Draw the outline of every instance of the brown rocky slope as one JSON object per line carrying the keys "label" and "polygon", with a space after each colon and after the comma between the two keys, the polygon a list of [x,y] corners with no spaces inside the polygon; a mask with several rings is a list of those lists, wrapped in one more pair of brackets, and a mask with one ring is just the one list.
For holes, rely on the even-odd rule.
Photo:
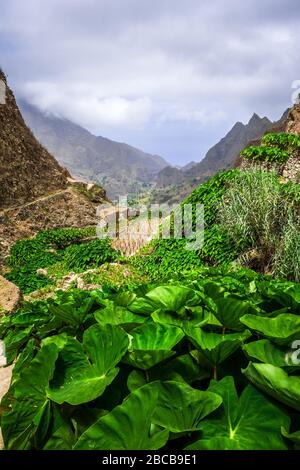
{"label": "brown rocky slope", "polygon": [[[26,125],[17,106],[13,92],[6,86],[6,104],[0,104],[0,266],[10,247],[16,240],[30,236],[43,229],[74,226],[81,227],[96,224],[96,207],[107,199],[105,191],[97,185],[74,181],[66,170],[59,165],[52,155],[40,145]],[[4,73],[0,69],[0,79],[7,83]]]}

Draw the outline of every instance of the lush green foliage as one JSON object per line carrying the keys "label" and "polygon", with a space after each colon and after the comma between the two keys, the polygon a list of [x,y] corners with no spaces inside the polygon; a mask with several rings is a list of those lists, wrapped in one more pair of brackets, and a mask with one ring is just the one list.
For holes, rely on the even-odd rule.
{"label": "lush green foliage", "polygon": [[259,278],[257,274],[245,270],[234,272],[204,268],[202,274],[187,281],[144,286],[133,291],[79,291],[59,292],[56,299],[26,305],[14,315],[3,317],[0,326],[0,337],[4,339],[9,364],[16,360],[11,387],[1,404],[1,425],[6,449],[92,449],[96,450],[161,449],[286,449],[296,447],[300,405],[300,366],[294,358],[291,341],[300,336],[300,287],[296,284]]}
{"label": "lush green foliage", "polygon": [[139,268],[141,273],[145,273],[153,279],[157,280],[173,278],[180,278],[180,276],[191,270],[197,270],[207,263],[214,265],[221,263],[227,263],[235,259],[236,253],[234,245],[226,233],[216,224],[219,205],[231,181],[233,181],[240,172],[237,170],[231,170],[227,172],[221,172],[205,183],[196,188],[182,203],[182,207],[187,204],[192,204],[193,208],[193,230],[195,230],[195,210],[196,204],[204,204],[205,227],[204,246],[200,251],[190,251],[186,249],[186,239],[161,239],[153,241],[148,247],[137,256],[130,261],[134,266]]}
{"label": "lush green foliage", "polygon": [[55,229],[43,231],[39,232],[35,238],[36,240],[48,245],[49,244],[53,245],[55,248],[62,249],[71,244],[79,242],[85,239],[88,239],[96,236],[96,231],[95,227],[90,227],[80,228],[70,227],[72,228],[59,229]]}
{"label": "lush green foliage", "polygon": [[264,136],[262,140],[262,144],[266,146],[271,146],[276,147],[287,150],[300,149],[300,139],[299,135],[288,133],[281,132],[279,133],[269,133]]}
{"label": "lush green foliage", "polygon": [[22,291],[26,294],[46,286],[53,283],[51,278],[37,273],[37,270],[52,267],[58,263],[61,269],[66,273],[72,270],[78,272],[82,272],[89,268],[97,267],[106,262],[111,262],[118,259],[118,252],[112,249],[109,239],[88,241],[91,238],[95,238],[95,227],[89,227],[82,229],[75,228],[50,230],[41,232],[33,238],[19,241],[12,247],[10,256],[7,263],[11,270],[6,277],[20,287]]}
{"label": "lush green foliage", "polygon": [[275,163],[283,164],[288,160],[290,156],[289,152],[285,151],[278,147],[256,146],[250,146],[241,152],[241,156],[250,160],[262,162]]}
{"label": "lush green foliage", "polygon": [[234,169],[226,172],[220,172],[217,174],[207,182],[201,185],[197,188],[183,201],[182,205],[189,204],[203,204],[205,211],[205,227],[211,227],[216,221],[217,209],[219,201],[221,200],[227,188],[229,183],[239,174],[239,170]]}
{"label": "lush green foliage", "polygon": [[109,239],[105,239],[101,240],[99,239],[87,243],[76,245],[72,245],[64,251],[64,261],[65,265],[68,269],[77,271],[78,272],[84,271],[84,270],[102,265],[103,263],[116,261],[119,255],[117,251],[111,248],[111,242]]}
{"label": "lush green foliage", "polygon": [[278,133],[270,133],[265,135],[262,139],[262,145],[258,146],[251,146],[247,148],[241,152],[241,156],[250,160],[261,162],[284,164],[289,158],[293,154],[299,151],[300,147],[300,139],[299,135],[292,134],[282,132]]}

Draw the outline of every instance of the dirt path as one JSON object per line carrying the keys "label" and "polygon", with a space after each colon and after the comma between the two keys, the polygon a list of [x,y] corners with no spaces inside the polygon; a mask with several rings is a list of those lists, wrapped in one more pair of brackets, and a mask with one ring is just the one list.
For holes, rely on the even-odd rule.
{"label": "dirt path", "polygon": [[65,190],[60,190],[44,196],[42,196],[38,198],[23,205],[12,207],[1,210],[0,215],[3,215],[10,212],[14,211],[18,211],[25,208],[32,206],[30,205],[35,205],[36,203],[50,199],[58,195],[66,193],[70,190],[68,189],[63,189]]}

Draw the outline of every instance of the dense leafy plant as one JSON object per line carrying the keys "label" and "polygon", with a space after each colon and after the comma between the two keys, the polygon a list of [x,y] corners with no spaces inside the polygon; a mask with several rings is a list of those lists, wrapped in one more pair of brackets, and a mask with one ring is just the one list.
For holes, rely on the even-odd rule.
{"label": "dense leafy plant", "polygon": [[94,450],[180,449],[288,449],[298,445],[297,426],[300,415],[300,366],[293,357],[292,340],[300,334],[300,284],[263,279],[254,273],[246,270],[235,272],[203,268],[202,275],[185,281],[144,286],[133,291],[79,291],[59,292],[56,299],[26,305],[14,315],[3,318],[0,325],[0,337],[5,340],[8,363],[16,361],[11,387],[1,404],[1,427],[6,449],[89,449]]}
{"label": "dense leafy plant", "polygon": [[275,147],[286,150],[289,150],[300,149],[300,139],[299,135],[288,133],[282,132],[278,132],[280,133],[269,133],[262,137],[262,144],[266,146],[270,146]]}
{"label": "dense leafy plant", "polygon": [[82,272],[91,267],[97,267],[107,262],[116,261],[119,256],[118,252],[111,247],[111,242],[109,239],[88,241],[96,237],[95,227],[88,227],[82,229],[74,228],[49,230],[38,233],[34,238],[18,241],[12,248],[7,263],[11,270],[6,275],[6,277],[20,287],[23,292],[27,294],[53,283],[51,278],[38,273],[39,269],[49,268],[57,264],[66,273],[72,270]]}
{"label": "dense leafy plant", "polygon": [[288,160],[290,156],[289,152],[285,151],[278,147],[256,146],[250,146],[241,152],[241,156],[247,159],[254,161],[283,164]]}
{"label": "dense leafy plant", "polygon": [[99,240],[101,239],[87,243],[76,245],[72,245],[67,248],[64,252],[64,261],[65,265],[68,269],[73,270],[80,272],[90,267],[95,267],[102,265],[103,263],[116,261],[119,255],[118,252],[111,247],[111,241],[108,239]]}
{"label": "dense leafy plant", "polygon": [[88,227],[82,228],[70,227],[72,228],[57,229],[47,230],[39,232],[35,239],[37,242],[41,242],[48,245],[50,244],[59,249],[62,249],[71,244],[79,242],[85,239],[96,237],[96,227]]}
{"label": "dense leafy plant", "polygon": [[195,220],[195,210],[196,204],[203,204],[204,208],[205,225],[204,244],[203,248],[199,251],[190,251],[186,249],[186,239],[159,239],[154,241],[143,251],[139,255],[134,257],[131,262],[134,266],[139,268],[141,273],[145,273],[153,279],[158,280],[179,277],[187,271],[196,270],[203,267],[204,263],[209,263],[215,265],[223,262],[227,263],[235,258],[235,249],[230,237],[216,225],[218,209],[219,204],[229,185],[239,174],[239,170],[231,170],[227,172],[220,172],[208,181],[197,188],[182,202],[181,207],[187,204],[191,204],[193,208],[193,231],[196,227]]}

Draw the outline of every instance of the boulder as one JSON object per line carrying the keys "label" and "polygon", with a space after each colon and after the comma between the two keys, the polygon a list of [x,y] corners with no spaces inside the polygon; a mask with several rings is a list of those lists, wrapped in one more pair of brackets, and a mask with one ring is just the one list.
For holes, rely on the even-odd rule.
{"label": "boulder", "polygon": [[11,313],[15,311],[18,307],[22,298],[21,290],[15,285],[0,275],[0,313]]}

